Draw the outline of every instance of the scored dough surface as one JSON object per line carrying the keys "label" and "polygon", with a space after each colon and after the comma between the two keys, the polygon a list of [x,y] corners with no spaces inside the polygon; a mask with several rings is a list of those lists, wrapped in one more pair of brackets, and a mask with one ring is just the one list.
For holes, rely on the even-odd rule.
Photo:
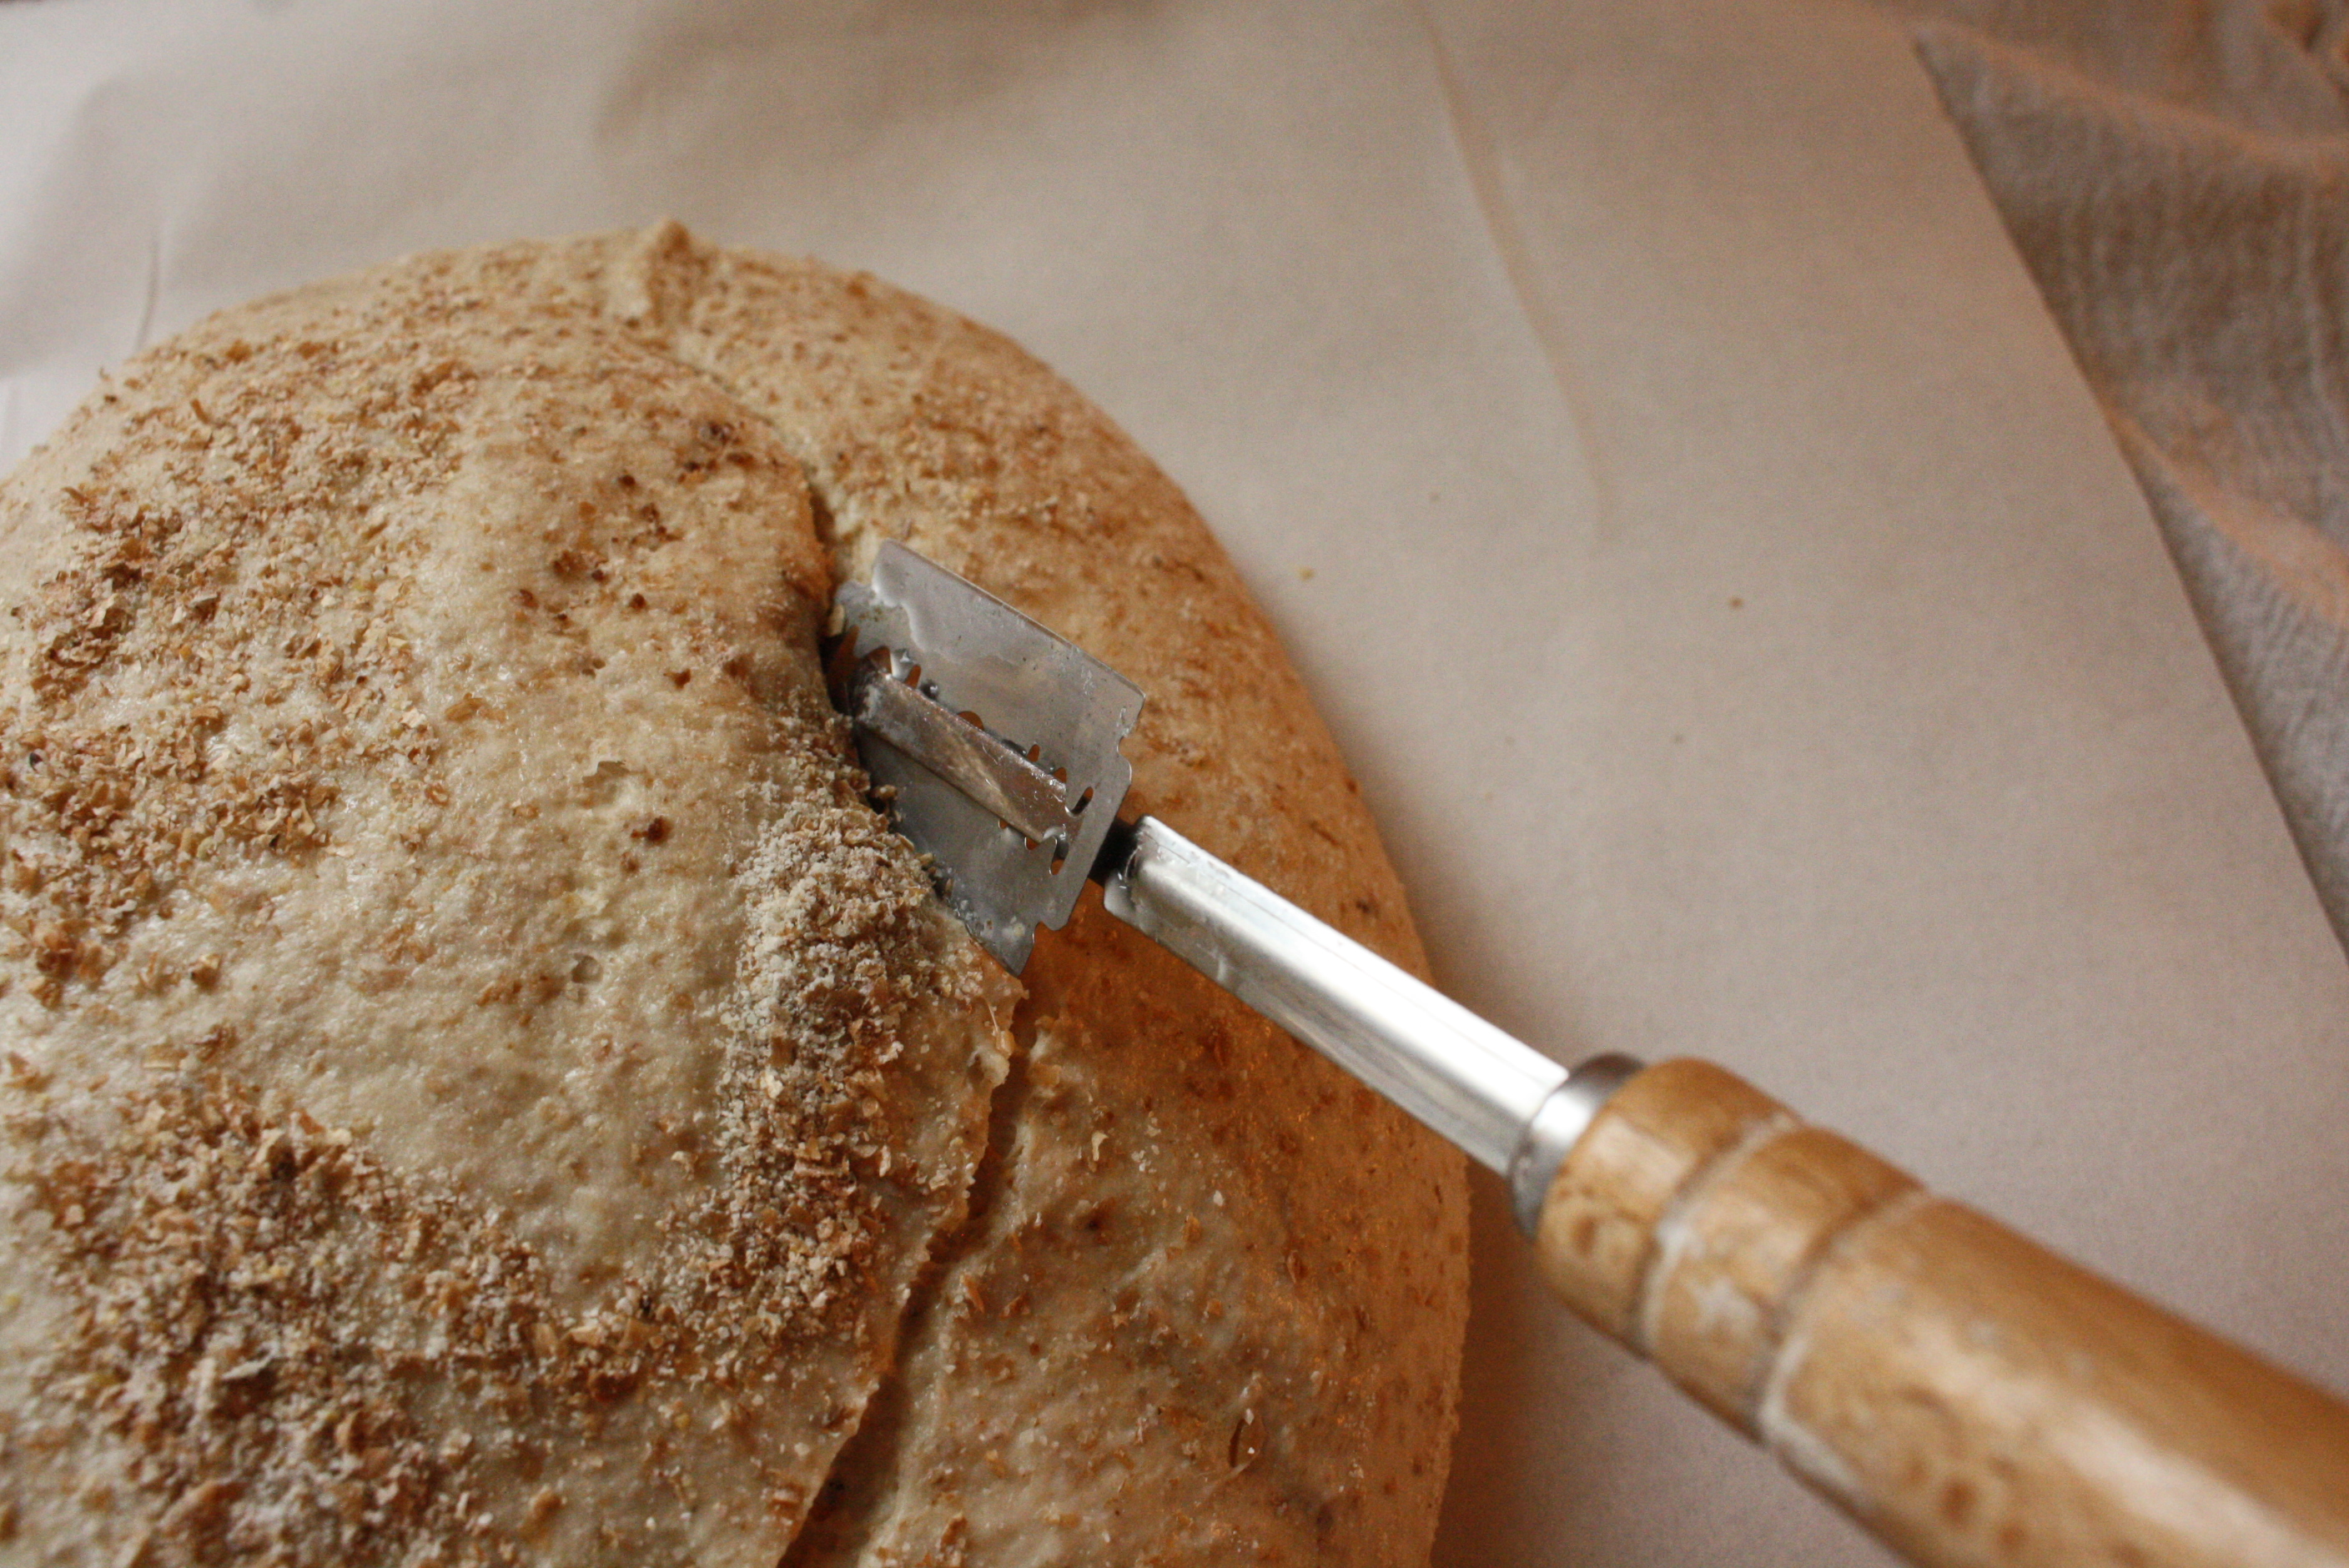
{"label": "scored dough surface", "polygon": [[0,489],[0,1562],[146,1560],[829,1563],[1423,1561],[1445,1467],[1464,1298],[1464,1192],[1459,1159],[1088,903],[1011,983],[944,916],[910,851],[874,818],[815,664],[830,582],[898,536],[1105,657],[1147,692],[1133,799],[1394,958],[1420,963],[1400,895],[1343,769],[1261,619],[1180,493],[1100,414],[1003,338],[868,278],[700,244],[670,225],[642,233],[426,256],[226,313],[131,364]]}

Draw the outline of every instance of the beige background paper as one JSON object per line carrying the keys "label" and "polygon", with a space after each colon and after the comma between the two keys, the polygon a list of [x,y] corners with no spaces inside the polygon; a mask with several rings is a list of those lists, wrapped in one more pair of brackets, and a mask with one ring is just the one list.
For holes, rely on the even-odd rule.
{"label": "beige background paper", "polygon": [[[1469,930],[1480,1000],[1523,1026],[1565,998],[1585,1043],[1712,1052],[1944,1188],[2340,1387],[2349,1377],[2337,1304],[2348,1270],[2342,966],[2143,506],[1899,32],[1855,8],[1713,0],[1666,36],[1634,8],[1592,5],[1536,21],[1496,7],[1447,29],[1488,175],[1604,497],[1590,524],[1557,534],[1549,725],[1517,742],[1577,768],[1565,811],[1516,863],[1555,867],[1556,911],[1505,937],[1481,887],[1423,861],[1406,867],[1440,943]],[[1462,1444],[1448,1542],[1457,1563],[1500,1561],[1560,1508],[1587,1533],[1557,1562],[1642,1561],[1660,1538],[1677,1562],[1870,1562],[1827,1520],[1795,1518],[1740,1445],[1670,1414],[1653,1379],[1555,1323],[1497,1225],[1487,1222],[1481,1326],[1509,1330],[1471,1352],[1479,1399],[1570,1415],[1500,1423]],[[1501,907],[1538,908],[1528,875]]]}
{"label": "beige background paper", "polygon": [[[2339,1388],[2349,1377],[2334,1304],[2348,1275],[2348,985],[2144,509],[1897,28],[1843,0],[1404,4],[511,5],[26,0],[0,7],[0,459],[36,440],[107,364],[217,304],[415,247],[679,217],[717,237],[868,266],[1014,333],[1100,399],[1188,487],[1281,625],[1379,810],[1444,979],[1463,998],[1561,1057],[1603,1048],[1712,1054],[1930,1179]],[[1874,1546],[1542,1297],[1485,1182],[1467,1401],[1441,1563],[1880,1563]]]}

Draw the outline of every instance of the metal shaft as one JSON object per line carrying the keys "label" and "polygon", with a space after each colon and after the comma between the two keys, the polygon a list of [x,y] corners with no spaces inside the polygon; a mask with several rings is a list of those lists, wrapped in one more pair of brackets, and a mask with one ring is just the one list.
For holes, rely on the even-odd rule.
{"label": "metal shaft", "polygon": [[1614,1088],[1639,1066],[1628,1058],[1604,1056],[1568,1071],[1220,861],[1151,817],[1113,834],[1096,870],[1111,913],[1161,943],[1224,988],[1325,1055],[1510,1182],[1520,1227],[1530,1233],[1556,1168]]}

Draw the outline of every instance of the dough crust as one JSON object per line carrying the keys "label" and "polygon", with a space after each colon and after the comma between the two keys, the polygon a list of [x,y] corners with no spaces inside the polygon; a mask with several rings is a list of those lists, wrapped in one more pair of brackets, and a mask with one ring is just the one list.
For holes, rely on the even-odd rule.
{"label": "dough crust", "polygon": [[225,313],[129,364],[0,490],[0,1563],[1380,1563],[1424,1561],[1446,1465],[1464,1311],[1465,1183],[1458,1157],[1088,902],[1013,983],[942,913],[913,854],[874,818],[815,660],[832,581],[898,536],[1105,657],[1146,691],[1132,799],[1402,964],[1422,964],[1399,892],[1340,760],[1259,614],[1185,499],[1106,418],[1006,339],[869,278],[698,242],[670,224],[645,232],[423,256]]}

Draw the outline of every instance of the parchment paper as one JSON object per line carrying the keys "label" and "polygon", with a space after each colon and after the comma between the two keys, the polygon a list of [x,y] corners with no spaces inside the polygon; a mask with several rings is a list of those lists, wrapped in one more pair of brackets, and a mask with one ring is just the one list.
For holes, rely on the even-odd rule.
{"label": "parchment paper", "polygon": [[[1839,0],[1696,0],[1670,11],[1588,3],[973,5],[146,4],[23,0],[0,7],[0,461],[36,440],[109,362],[215,305],[418,247],[678,217],[716,237],[868,266],[1015,334],[1103,402],[1192,492],[1281,625],[1377,808],[1446,983],[1464,1000],[1563,1058],[1601,1049],[1712,1054],[1929,1179],[2322,1379],[2349,1384],[2333,1305],[2349,1266],[2344,973],[2144,510],[1898,32]],[[1485,1181],[1464,1425],[1439,1563],[1881,1563],[1856,1532],[1544,1297]]]}

